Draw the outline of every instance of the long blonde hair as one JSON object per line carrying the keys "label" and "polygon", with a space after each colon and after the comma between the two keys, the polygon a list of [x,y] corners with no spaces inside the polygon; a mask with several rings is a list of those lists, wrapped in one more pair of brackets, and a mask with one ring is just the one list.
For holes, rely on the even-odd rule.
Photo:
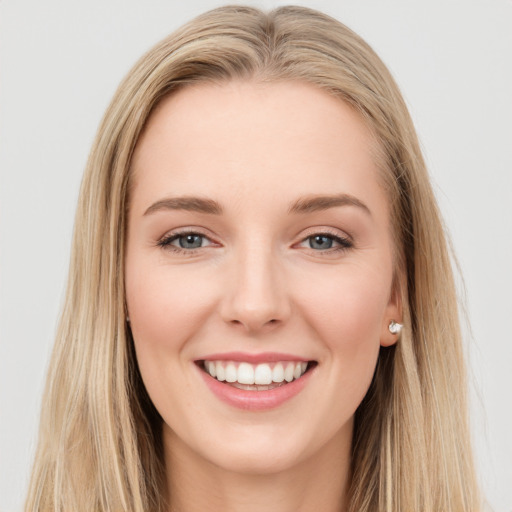
{"label": "long blonde hair", "polygon": [[181,28],[144,55],[121,84],[101,123],[85,172],[78,204],[66,300],[58,331],[44,395],[39,441],[25,510],[120,511],[165,510],[165,475],[161,435],[161,419],[148,398],[140,377],[125,316],[124,293],[124,243],[130,186],[130,161],[138,139],[155,105],[172,91],[196,82],[222,82],[239,78],[265,82],[293,80],[309,82],[349,103],[359,112],[379,142],[379,161],[391,204],[397,259],[397,283],[403,300],[404,330],[396,347],[382,348],[371,388],[355,415],[349,507],[350,512],[477,511],[479,504],[468,431],[465,372],[453,276],[442,223],[410,116],[393,78],[370,47],[344,25],[317,11],[300,7],[282,7],[267,13],[250,7],[230,6],[209,11]]}

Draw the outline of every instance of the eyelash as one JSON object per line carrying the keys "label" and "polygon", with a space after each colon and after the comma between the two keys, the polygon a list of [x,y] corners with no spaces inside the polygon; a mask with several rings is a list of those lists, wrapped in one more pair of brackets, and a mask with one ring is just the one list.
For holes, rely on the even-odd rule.
{"label": "eyelash", "polygon": [[[303,238],[300,242],[301,244],[316,237],[323,237],[328,238],[338,245],[337,247],[320,250],[316,250],[310,247],[310,250],[319,255],[326,255],[346,251],[354,247],[353,242],[347,237],[342,237],[334,233],[327,231],[322,231],[320,232],[315,232]],[[158,246],[166,250],[168,250],[176,254],[185,254],[190,256],[195,254],[199,250],[205,248],[202,247],[187,249],[174,246],[172,243],[182,237],[189,236],[198,236],[211,241],[208,236],[203,233],[196,231],[184,231],[180,232],[175,232],[165,236],[157,242]]]}
{"label": "eyelash", "polygon": [[165,236],[157,242],[157,245],[162,248],[170,251],[176,254],[182,254],[191,255],[196,253],[199,249],[203,249],[204,247],[195,248],[189,249],[178,247],[171,245],[173,241],[177,240],[182,237],[191,236],[198,236],[202,238],[207,239],[211,241],[208,236],[203,233],[197,231],[185,230],[187,231],[175,232]]}
{"label": "eyelash", "polygon": [[324,255],[326,256],[346,251],[352,249],[354,246],[353,242],[347,237],[343,237],[338,234],[324,230],[326,231],[315,232],[310,234],[301,240],[301,244],[316,237],[323,237],[331,239],[335,243],[339,246],[321,250],[316,250],[310,247],[308,248],[312,251],[317,255]]}

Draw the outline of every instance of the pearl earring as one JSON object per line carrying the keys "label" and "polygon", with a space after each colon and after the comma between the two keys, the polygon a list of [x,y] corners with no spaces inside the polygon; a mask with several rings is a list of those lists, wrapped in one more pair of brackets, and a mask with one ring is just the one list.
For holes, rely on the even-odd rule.
{"label": "pearl earring", "polygon": [[393,320],[389,323],[389,325],[388,327],[390,332],[395,335],[400,334],[401,331],[404,325]]}

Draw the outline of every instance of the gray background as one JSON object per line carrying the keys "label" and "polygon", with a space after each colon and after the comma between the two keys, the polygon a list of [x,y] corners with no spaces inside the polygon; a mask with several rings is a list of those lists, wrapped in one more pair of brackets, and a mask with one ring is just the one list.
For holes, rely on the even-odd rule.
{"label": "gray background", "polygon": [[[207,0],[180,2],[157,0],[90,0],[81,3],[62,0],[1,0],[0,5],[0,506],[2,512],[21,510],[35,443],[43,381],[64,289],[75,205],[81,175],[97,125],[120,79],[144,51],[192,16],[221,3]],[[479,472],[489,504],[498,512],[512,512],[512,341],[510,322],[512,315],[512,7],[511,0],[434,0],[419,2],[408,0],[312,0],[298,3],[327,11],[357,31],[374,47],[393,72],[410,106],[465,280],[467,295],[467,314],[473,328],[465,330],[472,371],[472,417]],[[262,1],[248,2],[267,9],[288,2]]]}

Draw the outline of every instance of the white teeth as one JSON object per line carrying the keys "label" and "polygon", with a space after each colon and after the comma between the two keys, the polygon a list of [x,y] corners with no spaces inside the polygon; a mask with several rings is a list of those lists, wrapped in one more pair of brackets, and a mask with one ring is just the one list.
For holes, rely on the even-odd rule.
{"label": "white teeth", "polygon": [[284,369],[282,364],[281,363],[277,363],[274,367],[272,373],[272,378],[273,382],[280,383],[284,381]]}
{"label": "white teeth", "polygon": [[255,382],[254,370],[252,366],[248,363],[240,363],[238,370],[238,382],[242,384],[254,384]]}
{"label": "white teeth", "polygon": [[265,385],[269,385],[272,381],[272,371],[267,363],[257,365],[254,373],[255,375],[254,380],[255,384]]}
{"label": "white teeth", "polygon": [[288,362],[262,363],[255,365],[245,362],[236,363],[232,361],[204,361],[204,369],[213,377],[220,381],[225,381],[229,383],[242,385],[246,388],[253,389],[263,390],[272,388],[272,383],[277,383],[290,382],[301,377],[305,372],[308,366],[308,362]]}
{"label": "white teeth", "polygon": [[226,367],[225,372],[226,381],[230,383],[236,382],[237,380],[237,370],[234,364],[234,363],[229,362]]}
{"label": "white teeth", "polygon": [[284,373],[284,377],[287,382],[291,382],[293,379],[294,375],[294,371],[295,365],[292,363],[288,363],[285,368]]}
{"label": "white teeth", "polygon": [[224,367],[221,362],[217,362],[216,365],[216,376],[217,380],[222,381],[226,380],[225,379],[225,371]]}

